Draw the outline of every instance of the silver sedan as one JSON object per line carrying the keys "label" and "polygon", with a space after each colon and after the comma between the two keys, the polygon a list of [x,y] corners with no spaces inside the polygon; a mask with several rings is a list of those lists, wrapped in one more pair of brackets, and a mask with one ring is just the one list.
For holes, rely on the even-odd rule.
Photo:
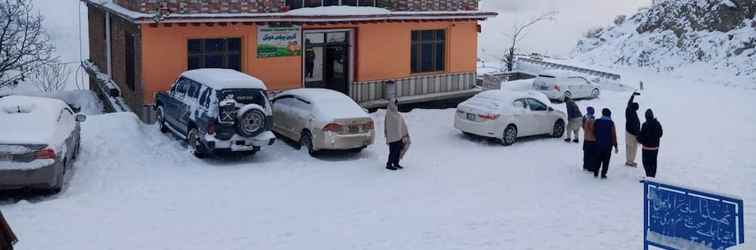
{"label": "silver sedan", "polygon": [[304,146],[312,156],[322,150],[345,150],[360,151],[373,143],[375,135],[373,119],[362,108],[346,95],[332,90],[308,88],[284,91],[272,99],[273,115],[273,131],[279,135],[299,143],[303,148]]}

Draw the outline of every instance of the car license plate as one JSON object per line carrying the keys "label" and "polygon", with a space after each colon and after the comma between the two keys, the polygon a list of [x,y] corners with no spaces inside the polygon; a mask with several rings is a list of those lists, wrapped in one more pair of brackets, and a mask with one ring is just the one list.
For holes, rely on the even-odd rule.
{"label": "car license plate", "polygon": [[13,157],[11,154],[0,154],[0,161],[10,161],[14,158]]}
{"label": "car license plate", "polygon": [[467,120],[476,121],[477,119],[476,120],[477,116],[475,114],[470,113],[466,114],[466,116]]}
{"label": "car license plate", "polygon": [[360,131],[360,130],[359,126],[355,125],[351,125],[350,127],[349,125],[349,132],[353,134],[359,133]]}

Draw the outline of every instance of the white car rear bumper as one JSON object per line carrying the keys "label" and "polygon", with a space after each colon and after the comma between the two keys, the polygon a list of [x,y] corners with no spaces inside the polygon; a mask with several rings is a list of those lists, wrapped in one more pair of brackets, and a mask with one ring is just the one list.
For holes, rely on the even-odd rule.
{"label": "white car rear bumper", "polygon": [[457,115],[455,118],[455,128],[467,133],[474,134],[479,136],[495,138],[500,138],[502,135],[499,134],[497,126],[495,121],[489,121],[483,122],[471,121]]}

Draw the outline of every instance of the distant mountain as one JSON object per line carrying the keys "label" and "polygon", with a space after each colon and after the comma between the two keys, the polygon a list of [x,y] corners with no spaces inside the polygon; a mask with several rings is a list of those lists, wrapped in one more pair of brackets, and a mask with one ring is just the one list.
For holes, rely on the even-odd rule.
{"label": "distant mountain", "polygon": [[582,61],[604,64],[615,64],[653,68],[662,71],[674,71],[682,68],[706,65],[756,85],[756,0],[663,0],[648,8],[642,9],[630,18],[619,16],[612,27],[590,30],[583,39],[578,42],[575,52],[575,57]]}

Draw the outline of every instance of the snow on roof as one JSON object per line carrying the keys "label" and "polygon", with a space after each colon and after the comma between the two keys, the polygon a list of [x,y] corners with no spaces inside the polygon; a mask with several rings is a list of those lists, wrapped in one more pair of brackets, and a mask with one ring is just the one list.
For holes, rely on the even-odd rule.
{"label": "snow on roof", "polygon": [[[165,23],[186,22],[204,22],[210,19],[221,19],[233,21],[248,21],[252,20],[263,22],[274,21],[297,22],[313,22],[352,21],[411,20],[436,19],[447,19],[470,18],[484,19],[499,15],[495,12],[477,11],[472,10],[454,11],[392,11],[385,9],[373,7],[337,6],[303,8],[285,12],[263,13],[194,13],[190,14],[174,13],[168,16],[161,22]],[[153,15],[130,10],[119,5],[110,0],[80,0],[98,6],[139,23],[149,23],[154,22]]]}
{"label": "snow on roof", "polygon": [[56,129],[57,123],[61,110],[67,106],[64,102],[56,99],[40,97],[18,96],[17,95],[0,98],[0,126],[0,144],[51,144],[60,139],[56,134]]}
{"label": "snow on roof", "polygon": [[489,90],[480,93],[475,97],[481,97],[487,99],[495,99],[498,101],[509,103],[522,98],[533,98],[540,101],[546,105],[550,105],[551,103],[545,94],[537,91],[522,91],[500,90]]}
{"label": "snow on roof", "polygon": [[300,89],[295,89],[282,92],[278,95],[291,95],[296,96],[311,102],[320,111],[321,115],[326,117],[329,120],[353,118],[357,118],[370,117],[354,100],[342,93],[330,89],[314,88],[302,88]]}
{"label": "snow on roof", "polygon": [[182,76],[204,84],[212,88],[217,89],[251,88],[267,90],[267,88],[264,83],[260,80],[244,73],[229,69],[199,69],[187,71],[181,74]]}
{"label": "snow on roof", "polygon": [[388,15],[392,12],[384,8],[370,7],[342,6],[327,6],[325,7],[302,8],[289,11],[285,14],[292,15],[317,16],[321,15],[324,16],[351,15]]}

